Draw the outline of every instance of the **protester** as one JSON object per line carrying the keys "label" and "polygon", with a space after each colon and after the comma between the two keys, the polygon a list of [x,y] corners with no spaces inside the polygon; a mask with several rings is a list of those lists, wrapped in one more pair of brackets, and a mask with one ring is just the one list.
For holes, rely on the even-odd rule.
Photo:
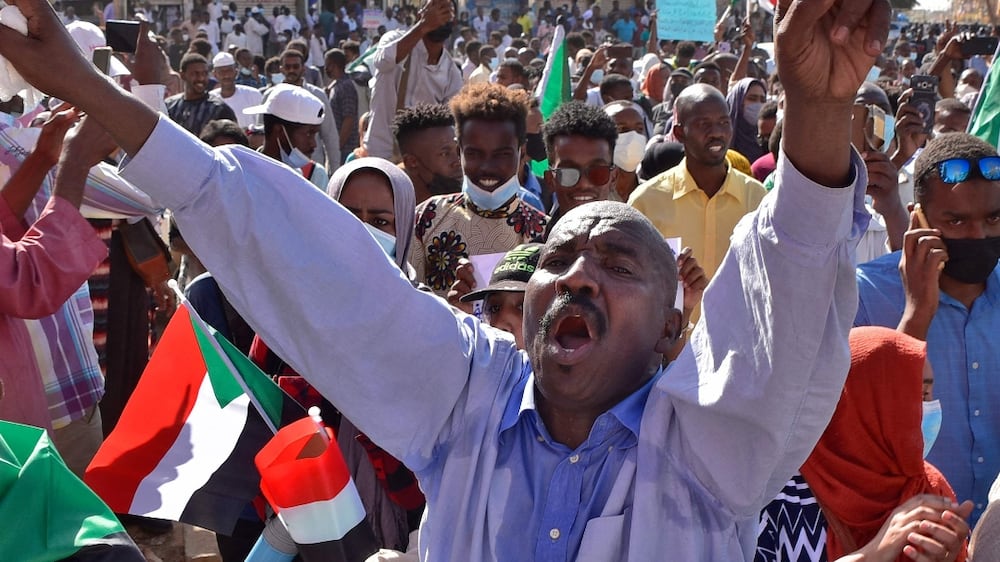
{"label": "protester", "polygon": [[933,138],[917,159],[915,170],[915,198],[921,209],[912,213],[901,252],[895,252],[858,267],[860,302],[855,324],[895,327],[928,343],[927,355],[936,375],[935,395],[941,400],[943,421],[940,435],[927,460],[938,467],[953,487],[958,497],[971,499],[975,505],[971,519],[973,526],[987,506],[987,493],[1000,468],[1000,449],[996,431],[1000,424],[1000,409],[994,406],[1000,399],[1000,385],[980,375],[997,367],[997,355],[990,339],[999,316],[993,303],[997,287],[998,231],[997,211],[1000,207],[1000,160],[994,147],[981,140],[961,132]]}
{"label": "protester", "polygon": [[248,115],[261,115],[264,128],[264,143],[260,149],[261,153],[298,171],[304,177],[321,190],[325,189],[328,182],[328,176],[324,167],[306,156],[313,153],[316,147],[316,139],[326,115],[325,106],[309,92],[298,86],[284,83],[271,88],[262,104],[246,108],[242,111]]}
{"label": "protester", "polygon": [[505,252],[520,244],[532,241],[542,235],[548,219],[544,214],[522,200],[518,175],[526,135],[527,97],[523,91],[510,90],[497,84],[469,86],[451,101],[450,107],[455,118],[458,146],[462,157],[463,181],[461,194],[433,196],[417,207],[417,221],[413,251],[413,263],[418,279],[443,297],[454,281],[459,259],[475,255]]}
{"label": "protester", "polygon": [[711,280],[721,265],[730,245],[730,237],[742,217],[757,208],[766,192],[760,183],[731,166],[726,156],[734,127],[726,101],[718,90],[705,84],[695,84],[684,90],[675,105],[674,135],[684,144],[685,157],[679,165],[666,173],[638,186],[629,199],[629,203],[649,218],[664,237],[680,237],[683,244],[692,248]]}
{"label": "protester", "polygon": [[330,100],[330,106],[336,129],[339,134],[339,145],[342,164],[349,154],[359,146],[360,141],[357,124],[359,115],[358,100],[358,92],[352,79],[346,73],[347,62],[345,53],[339,49],[332,49],[326,52],[324,70],[330,82],[326,92]]}
{"label": "protester", "polygon": [[210,93],[208,86],[208,76],[209,62],[203,55],[188,53],[182,59],[180,65],[181,77],[185,85],[185,92],[166,99],[167,114],[176,122],[196,136],[209,121],[223,119],[238,121],[233,109],[217,96]]}
{"label": "protester", "polygon": [[[52,438],[69,466],[79,477],[102,440],[100,414],[97,405],[105,389],[92,341],[73,339],[78,331],[89,337],[94,325],[81,316],[71,317],[60,310],[108,252],[78,211],[88,169],[106,154],[94,154],[108,148],[109,140],[95,123],[79,129],[64,145],[63,138],[79,117],[72,108],[57,113],[44,124],[37,144],[0,191],[0,231],[4,264],[0,339],[5,351],[0,377],[3,392],[0,402],[0,419],[55,429]],[[62,331],[70,337],[54,337],[44,344],[44,356],[36,356],[28,320],[45,319],[50,316],[54,335]],[[30,225],[24,219],[50,169],[59,162],[52,195]],[[39,360],[54,351],[64,361],[47,363]]]}
{"label": "protester", "polygon": [[221,52],[213,58],[212,64],[214,76],[220,86],[210,92],[210,96],[215,96],[222,99],[232,110],[236,118],[236,122],[245,129],[254,123],[254,119],[243,112],[244,108],[259,105],[262,100],[262,95],[256,88],[238,84],[237,77],[236,60],[232,55],[226,52]]}
{"label": "protester", "polygon": [[391,159],[393,155],[391,124],[393,116],[398,109],[424,103],[445,103],[462,88],[463,81],[462,74],[444,47],[445,42],[451,34],[455,12],[451,0],[433,0],[421,12],[420,20],[406,32],[396,31],[384,34],[374,57],[374,85],[371,104],[371,123],[364,138],[367,155]]}
{"label": "protester", "polygon": [[[297,50],[289,48],[280,55],[280,70],[283,84],[295,85],[303,89],[318,100],[323,108],[330,108],[330,100],[322,88],[306,81],[304,77],[305,69],[305,57],[303,53]],[[324,166],[327,172],[335,170],[340,161],[340,138],[332,112],[326,110],[322,115],[322,119],[318,132],[320,141],[311,152],[306,153],[314,160]],[[263,91],[265,102],[277,84]]]}
{"label": "protester", "polygon": [[730,88],[726,99],[729,106],[730,118],[733,130],[732,139],[732,147],[752,163],[765,154],[766,150],[759,145],[758,138],[758,118],[762,107],[766,101],[766,86],[762,81],[752,78],[744,78]]}
{"label": "protester", "polygon": [[[908,560],[918,553],[919,545],[908,545],[907,535],[914,522],[924,519],[921,512],[951,510],[966,517],[973,505],[967,500],[960,507],[946,479],[936,468],[922,459],[925,445],[921,436],[921,397],[926,358],[926,344],[907,335],[882,327],[853,328],[850,335],[852,362],[847,381],[833,417],[809,458],[781,493],[762,513],[755,560],[761,562],[798,559],[798,552],[825,553],[827,561],[858,552],[871,559]],[[927,548],[933,560],[965,560],[968,527],[963,518],[951,513],[926,525],[925,532],[945,549]]]}
{"label": "protester", "polygon": [[462,190],[463,176],[458,143],[455,134],[455,119],[447,106],[424,104],[403,110],[395,118],[393,125],[395,138],[401,154],[401,166],[413,183],[417,204],[422,203],[433,196],[457,193]]}

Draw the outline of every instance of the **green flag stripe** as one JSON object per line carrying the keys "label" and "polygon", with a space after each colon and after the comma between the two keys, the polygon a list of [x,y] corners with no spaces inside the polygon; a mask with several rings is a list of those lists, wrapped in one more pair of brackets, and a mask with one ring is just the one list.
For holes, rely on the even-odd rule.
{"label": "green flag stripe", "polygon": [[216,351],[208,335],[204,333],[194,316],[196,313],[192,308],[191,312],[191,321],[207,371],[207,374],[211,381],[215,395],[220,407],[224,408],[233,400],[243,395],[244,391],[224,361]]}
{"label": "green flag stripe", "polygon": [[970,124],[969,133],[980,138],[996,148],[1000,142],[1000,73],[992,69],[988,74],[986,83],[983,87]]}
{"label": "green flag stripe", "polygon": [[282,412],[284,404],[284,396],[280,388],[247,357],[219,333],[215,332],[215,337],[223,350],[243,378],[248,389],[252,392],[275,427],[280,427],[282,423]]}

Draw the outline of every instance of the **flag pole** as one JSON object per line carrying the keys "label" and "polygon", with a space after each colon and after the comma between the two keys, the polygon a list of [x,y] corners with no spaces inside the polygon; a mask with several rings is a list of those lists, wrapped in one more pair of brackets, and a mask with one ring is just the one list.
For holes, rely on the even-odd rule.
{"label": "flag pole", "polygon": [[251,391],[235,366],[213,336],[214,329],[207,325],[180,290],[177,281],[171,278],[168,282],[168,287],[175,293],[180,303],[188,309],[190,317],[196,322],[198,326],[208,337],[214,350],[233,375],[242,389],[258,412],[272,433],[277,433],[277,428],[259,402],[255,394]]}

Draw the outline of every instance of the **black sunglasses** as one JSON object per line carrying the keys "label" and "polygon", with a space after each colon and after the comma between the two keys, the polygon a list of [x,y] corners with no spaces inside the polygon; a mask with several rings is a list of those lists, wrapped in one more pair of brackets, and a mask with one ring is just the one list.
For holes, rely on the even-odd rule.
{"label": "black sunglasses", "polygon": [[549,169],[558,185],[565,188],[570,188],[576,186],[580,181],[585,174],[590,183],[594,185],[605,185],[610,179],[613,165],[595,165],[583,170],[576,168],[551,168]]}

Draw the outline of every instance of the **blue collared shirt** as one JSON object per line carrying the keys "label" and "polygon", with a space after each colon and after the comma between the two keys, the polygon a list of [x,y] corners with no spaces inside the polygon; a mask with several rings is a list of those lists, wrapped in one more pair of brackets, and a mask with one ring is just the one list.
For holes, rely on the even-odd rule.
{"label": "blue collared shirt", "polygon": [[423,561],[552,560],[557,561],[739,560],[749,558],[755,543],[758,514],[807,457],[834,412],[850,364],[847,337],[858,303],[852,250],[869,219],[862,202],[867,179],[863,162],[855,153],[853,188],[831,189],[809,181],[783,156],[778,160],[778,187],[735,228],[731,249],[704,296],[703,315],[684,350],[666,372],[599,418],[585,443],[573,451],[554,443],[535,411],[531,365],[509,337],[448,306],[443,299],[414,289],[354,216],[317,189],[290,189],[306,182],[290,170],[242,147],[210,148],[163,118],[123,171],[125,177],[173,210],[187,242],[215,277],[227,298],[262,338],[363,431],[417,474],[428,503],[418,545]]}
{"label": "blue collared shirt", "polygon": [[[1000,266],[987,279],[986,290],[974,302],[971,310],[949,295],[941,291],[938,310],[930,325],[927,337],[928,354],[935,376],[933,395],[942,402],[942,428],[927,459],[944,474],[960,501],[971,499],[976,504],[970,520],[975,525],[988,503],[988,492],[1000,469],[1000,347],[996,344],[1000,333]],[[857,273],[860,301],[855,325],[876,325],[896,328],[903,314],[905,297],[898,267],[901,253],[897,251],[859,266]]]}

